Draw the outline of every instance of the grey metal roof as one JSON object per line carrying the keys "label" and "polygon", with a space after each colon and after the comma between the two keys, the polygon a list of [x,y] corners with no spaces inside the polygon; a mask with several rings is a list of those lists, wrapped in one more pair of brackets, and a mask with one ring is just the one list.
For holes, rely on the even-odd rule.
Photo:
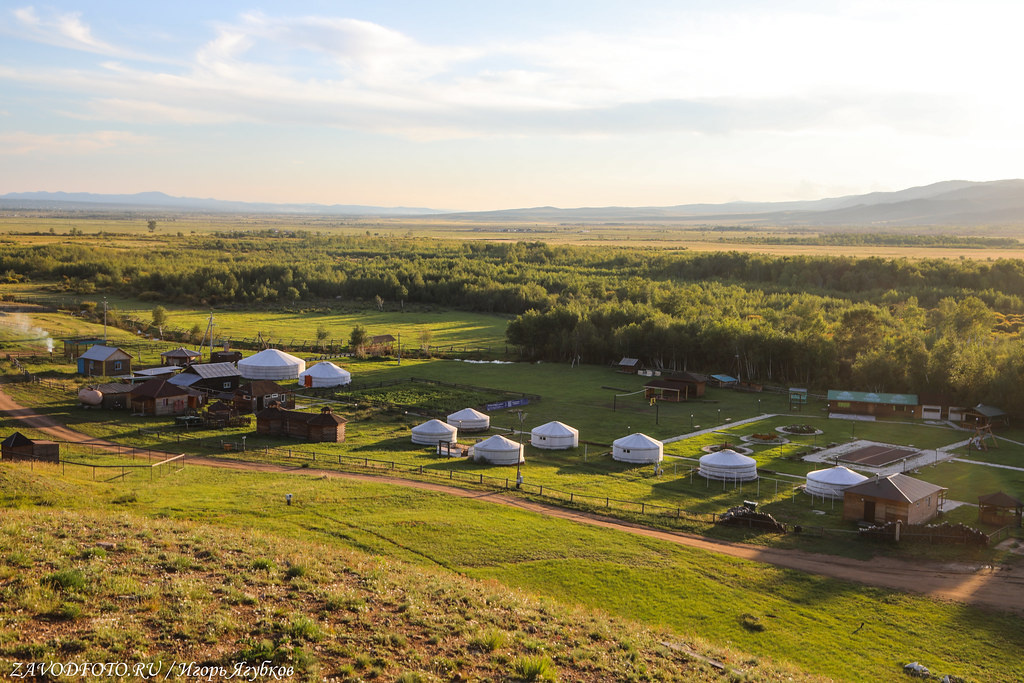
{"label": "grey metal roof", "polygon": [[194,364],[185,369],[181,374],[195,374],[204,379],[211,378],[240,376],[241,374],[237,367],[233,363],[227,362],[216,363]]}
{"label": "grey metal roof", "polygon": [[848,493],[911,503],[947,489],[924,481],[912,478],[900,473],[888,475],[879,475],[845,490]]}
{"label": "grey metal roof", "polygon": [[131,356],[117,347],[112,347],[101,345],[94,345],[85,352],[80,355],[79,358],[101,362],[106,361],[119,352],[130,359]]}

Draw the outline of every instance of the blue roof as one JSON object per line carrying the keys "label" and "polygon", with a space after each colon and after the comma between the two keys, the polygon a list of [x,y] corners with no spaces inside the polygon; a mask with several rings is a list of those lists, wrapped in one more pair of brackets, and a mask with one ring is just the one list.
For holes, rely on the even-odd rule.
{"label": "blue roof", "polygon": [[722,383],[738,383],[739,380],[728,375],[720,374],[711,375],[712,378]]}
{"label": "blue roof", "polygon": [[903,405],[918,405],[918,396],[913,394],[897,394],[874,392],[862,392],[839,390],[829,390],[827,397],[829,401],[841,401],[878,404]]}

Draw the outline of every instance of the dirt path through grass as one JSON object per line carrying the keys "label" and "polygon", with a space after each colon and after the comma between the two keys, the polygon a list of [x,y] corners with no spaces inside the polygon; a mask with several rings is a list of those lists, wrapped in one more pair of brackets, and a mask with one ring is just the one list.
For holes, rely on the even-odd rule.
{"label": "dirt path through grass", "polygon": [[[383,476],[284,466],[270,463],[248,462],[200,456],[189,456],[188,463],[229,469],[275,473],[294,473],[387,484],[443,493],[454,496],[520,508],[539,514],[648,537],[716,553],[863,584],[925,594],[938,598],[1024,613],[1024,568],[1019,564],[991,566],[916,563],[892,558],[875,558],[867,561],[787,549],[775,549],[711,539],[691,534],[660,530],[595,514],[567,509],[496,492],[484,492],[427,482]],[[0,414],[44,432],[60,440],[91,443],[116,449],[118,444],[90,438],[16,403],[0,389]]]}

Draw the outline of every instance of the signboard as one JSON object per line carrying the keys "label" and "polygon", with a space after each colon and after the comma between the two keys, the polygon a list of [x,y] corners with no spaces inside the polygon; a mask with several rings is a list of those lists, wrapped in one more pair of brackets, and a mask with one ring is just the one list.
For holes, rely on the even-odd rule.
{"label": "signboard", "polygon": [[530,400],[526,398],[521,398],[495,403],[490,403],[486,405],[486,410],[492,411],[528,405]]}

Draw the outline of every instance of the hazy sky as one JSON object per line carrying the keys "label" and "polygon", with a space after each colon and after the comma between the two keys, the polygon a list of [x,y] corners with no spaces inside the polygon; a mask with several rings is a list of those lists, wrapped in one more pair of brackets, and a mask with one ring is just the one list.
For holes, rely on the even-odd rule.
{"label": "hazy sky", "polygon": [[31,4],[0,0],[0,193],[42,190],[123,193],[158,190],[175,195],[251,201],[339,203],[471,210],[551,205],[563,207],[802,199],[902,188],[950,179],[983,180],[1024,177],[1024,122],[1019,70],[1024,4],[1016,0],[828,2],[526,0],[495,2],[437,0],[275,3],[115,1]]}

